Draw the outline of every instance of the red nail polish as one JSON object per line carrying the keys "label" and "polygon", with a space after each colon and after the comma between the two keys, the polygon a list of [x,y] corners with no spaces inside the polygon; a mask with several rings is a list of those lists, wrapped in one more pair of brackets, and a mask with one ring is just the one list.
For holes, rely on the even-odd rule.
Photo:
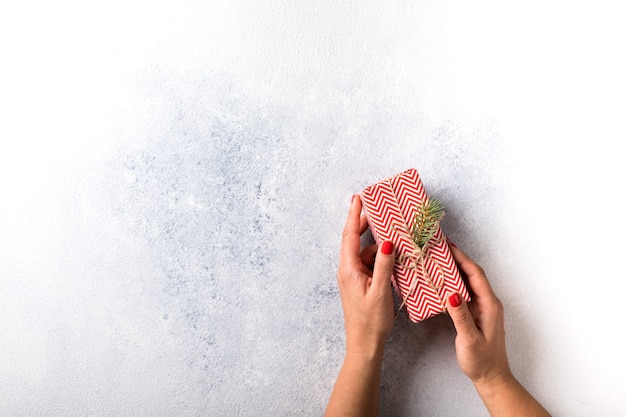
{"label": "red nail polish", "polygon": [[453,293],[449,298],[449,302],[451,306],[455,308],[460,306],[462,304],[462,300],[459,294],[457,293]]}
{"label": "red nail polish", "polygon": [[381,249],[383,254],[388,255],[392,253],[393,251],[393,243],[390,241],[386,241],[382,244],[382,248]]}
{"label": "red nail polish", "polygon": [[448,238],[447,240],[449,245],[455,248],[457,248],[457,246]]}

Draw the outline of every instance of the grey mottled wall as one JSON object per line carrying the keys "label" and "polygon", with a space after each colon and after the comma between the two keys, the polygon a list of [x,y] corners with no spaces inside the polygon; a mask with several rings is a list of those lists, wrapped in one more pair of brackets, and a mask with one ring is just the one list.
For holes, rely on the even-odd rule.
{"label": "grey mottled wall", "polygon": [[[112,3],[97,7],[64,2],[55,6],[11,6],[2,16],[2,44],[8,58],[1,73],[3,123],[0,150],[0,414],[26,416],[321,415],[343,358],[343,321],[335,278],[341,232],[351,195],[372,183],[413,166],[418,169],[428,192],[446,203],[445,233],[484,267],[506,308],[509,355],[515,375],[557,416],[615,415],[624,409],[625,363],[621,354],[619,328],[624,223],[619,212],[624,171],[618,144],[623,137],[624,64],[619,58],[620,21],[608,5],[544,2],[505,7],[498,2],[310,3],[241,1],[237,2]],[[388,344],[383,367],[382,416],[488,415],[455,361],[453,323],[444,315],[414,325],[400,315]]]}

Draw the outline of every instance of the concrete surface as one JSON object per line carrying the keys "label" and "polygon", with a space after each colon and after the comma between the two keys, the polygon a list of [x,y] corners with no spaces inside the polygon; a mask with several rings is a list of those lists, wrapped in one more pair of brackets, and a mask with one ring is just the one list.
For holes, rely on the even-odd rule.
{"label": "concrete surface", "polygon": [[[623,356],[624,244],[625,225],[620,203],[624,196],[624,66],[622,41],[626,34],[618,9],[608,2],[527,2],[513,6],[495,2],[254,2],[110,2],[97,6],[66,2],[4,5],[0,27],[3,63],[0,73],[2,122],[0,128],[0,414],[15,416],[321,416],[344,355],[342,312],[335,279],[340,236],[351,195],[374,182],[410,167],[418,168],[427,190],[447,205],[444,232],[484,267],[505,307],[509,355],[514,374],[556,416],[615,416],[626,411],[626,361]],[[398,317],[384,360],[381,405],[382,416],[487,416],[485,409],[455,361],[454,328],[446,315],[416,325]]]}

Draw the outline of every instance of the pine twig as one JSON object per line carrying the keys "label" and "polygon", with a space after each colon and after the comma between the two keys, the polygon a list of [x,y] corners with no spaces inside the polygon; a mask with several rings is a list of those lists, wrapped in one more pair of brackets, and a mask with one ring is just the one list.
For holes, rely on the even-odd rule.
{"label": "pine twig", "polygon": [[432,238],[437,231],[438,225],[444,213],[444,209],[442,204],[439,200],[426,198],[422,202],[417,208],[412,230],[412,237],[415,243],[421,248]]}

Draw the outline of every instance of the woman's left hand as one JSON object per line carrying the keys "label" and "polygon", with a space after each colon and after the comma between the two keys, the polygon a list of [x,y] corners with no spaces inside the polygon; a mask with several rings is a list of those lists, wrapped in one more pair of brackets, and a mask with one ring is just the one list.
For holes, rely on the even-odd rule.
{"label": "woman's left hand", "polygon": [[382,355],[385,343],[392,329],[394,320],[394,309],[390,281],[395,259],[393,242],[384,242],[379,249],[376,245],[365,246],[361,251],[360,236],[368,229],[365,217],[361,216],[362,204],[358,195],[353,197],[343,234],[338,272],[338,283],[341,295],[346,331],[346,344],[347,354]]}

